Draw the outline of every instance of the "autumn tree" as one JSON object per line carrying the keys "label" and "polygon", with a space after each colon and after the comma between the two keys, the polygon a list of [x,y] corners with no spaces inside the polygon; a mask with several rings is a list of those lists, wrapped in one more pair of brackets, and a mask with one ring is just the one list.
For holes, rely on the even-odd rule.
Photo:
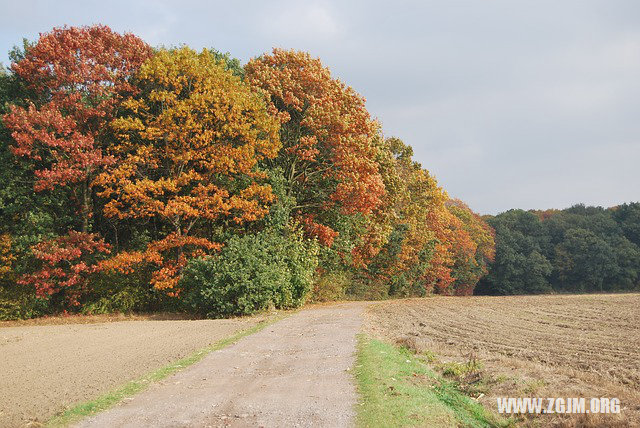
{"label": "autumn tree", "polygon": [[[39,297],[45,298],[81,282],[77,274],[63,272],[67,268],[83,274],[93,270],[92,261],[84,255],[107,248],[101,237],[91,232],[91,222],[94,212],[91,182],[102,169],[114,160],[105,154],[105,148],[109,143],[108,124],[122,99],[136,91],[129,81],[131,76],[151,54],[151,47],[132,34],[121,35],[104,26],[57,28],[43,35],[34,43],[25,43],[23,51],[15,50],[9,79],[11,90],[19,96],[11,100],[13,104],[3,117],[3,124],[11,136],[10,151],[25,167],[12,168],[23,180],[18,187],[11,179],[1,197],[15,217],[21,212],[30,217],[24,224],[49,222],[51,227],[34,233],[41,242],[32,246],[29,252],[32,258],[20,283],[35,285],[37,291],[47,288],[48,292],[38,292]],[[35,192],[49,195],[45,197],[36,197],[24,194],[24,182],[31,183]],[[31,238],[20,236],[17,242],[22,245]],[[46,205],[29,206],[39,202]]]}
{"label": "autumn tree", "polygon": [[[323,295],[335,298],[364,289],[364,297],[419,296],[430,293],[469,294],[494,257],[493,230],[461,201],[451,200],[430,172],[413,159],[413,149],[397,138],[384,138],[380,124],[367,113],[364,98],[335,77],[318,60],[303,52],[277,49],[242,66],[237,59],[212,49],[198,53],[188,48],[154,50],[134,35],[116,33],[104,26],[56,28],[11,53],[12,69],[0,73],[0,233],[0,319],[4,306],[19,314],[42,314],[64,309],[92,311],[119,308],[158,308],[179,294],[184,305],[207,314],[244,313],[270,306],[289,307],[301,304],[314,280],[314,291],[328,284]],[[554,278],[558,280],[589,269],[589,258],[578,258],[578,249],[602,240],[611,253],[602,263],[606,278],[593,274],[595,284],[615,283],[627,288],[638,284],[637,205],[620,207],[615,213],[578,207],[540,212],[533,228],[525,215],[522,230],[512,231],[510,216],[500,218],[498,253],[491,272],[491,292],[505,292],[498,283],[505,278],[509,288],[529,275],[532,286]],[[570,232],[575,228],[588,229],[588,233]]]}
{"label": "autumn tree", "polygon": [[88,281],[92,273],[96,272],[98,268],[97,261],[100,257],[110,253],[110,247],[97,235],[72,231],[66,235],[49,240],[43,241],[33,247],[34,254],[41,266],[35,273],[24,275],[18,282],[22,285],[31,285],[35,287],[36,295],[41,298],[48,298],[55,294],[61,294],[68,304],[72,306],[78,306],[80,297],[87,292]]}
{"label": "autumn tree", "polygon": [[446,195],[433,176],[418,163],[413,161],[413,149],[398,138],[387,138],[381,149],[384,154],[380,163],[382,175],[387,192],[384,198],[383,213],[378,217],[391,226],[391,231],[381,251],[373,260],[367,270],[372,282],[388,283],[388,293],[394,295],[422,295],[432,291],[436,285],[449,286],[452,280],[450,276],[450,257],[447,241],[448,212],[445,207]]}
{"label": "autumn tree", "polygon": [[378,223],[378,230],[391,230],[383,238],[382,249],[362,272],[369,289],[369,296],[385,295],[384,288],[389,295],[409,296],[424,295],[433,292],[445,294],[471,294],[478,279],[487,272],[486,264],[493,258],[494,248],[492,229],[463,203],[457,200],[450,200],[433,176],[413,159],[413,149],[398,138],[387,138],[382,144],[378,162],[386,190],[381,207],[377,209],[375,218]]}
{"label": "autumn tree", "polygon": [[429,250],[430,258],[419,279],[421,285],[427,293],[436,292],[448,294],[451,287],[455,280],[452,270],[455,258],[453,249],[459,244],[467,244],[468,241],[458,234],[455,219],[446,208],[445,204],[448,199],[447,193],[438,185],[436,180],[427,170],[416,168],[414,182],[410,184],[408,191],[417,193],[406,209],[409,215],[414,218],[413,241],[407,241],[406,254],[424,253],[426,245]]}
{"label": "autumn tree", "polygon": [[13,154],[30,160],[36,179],[34,185],[36,191],[50,190],[57,186],[66,186],[72,190],[74,200],[80,201],[81,232],[88,233],[92,199],[90,184],[100,168],[114,161],[104,152],[106,141],[105,130],[121,100],[136,89],[130,82],[130,77],[151,54],[150,46],[132,34],[121,35],[104,26],[89,27],[56,28],[49,33],[42,34],[37,42],[27,48],[23,58],[12,64],[11,69],[33,93],[34,97],[24,106],[14,106],[3,119],[14,138]]}
{"label": "autumn tree", "polygon": [[[377,158],[378,148],[374,141],[379,131],[379,125],[372,120],[365,107],[365,100],[351,88],[331,76],[329,69],[323,66],[320,61],[303,52],[274,49],[272,53],[251,60],[245,67],[247,82],[263,91],[268,95],[273,113],[281,123],[280,137],[283,146],[272,165],[281,167],[284,172],[287,184],[287,195],[296,199],[294,210],[306,228],[308,235],[317,237],[320,242],[330,247],[340,232],[344,234],[356,217],[362,218],[359,227],[366,229],[367,217],[379,206],[385,191],[378,168]],[[356,246],[353,242],[350,249]]]}
{"label": "autumn tree", "polygon": [[446,205],[450,213],[455,217],[451,219],[451,227],[454,238],[452,249],[454,255],[453,276],[455,280],[453,287],[453,293],[460,295],[471,295],[478,281],[488,273],[488,267],[495,257],[495,232],[480,216],[472,211],[465,203],[458,199],[447,200]]}
{"label": "autumn tree", "polygon": [[258,167],[259,160],[275,158],[280,147],[278,122],[268,112],[262,97],[245,84],[208,50],[197,53],[187,47],[173,50],[161,50],[140,68],[135,78],[142,92],[122,102],[123,114],[112,121],[111,125],[119,140],[107,152],[117,163],[96,178],[95,184],[101,189],[99,195],[107,201],[104,212],[107,217],[120,220],[153,221],[157,231],[153,241],[141,249],[122,252],[102,266],[106,269],[115,269],[126,273],[142,262],[155,266],[151,282],[157,289],[173,289],[189,258],[215,251],[221,246],[213,237],[212,230],[215,225],[243,224],[257,220],[266,215],[273,198],[271,187],[265,183],[266,174]]}

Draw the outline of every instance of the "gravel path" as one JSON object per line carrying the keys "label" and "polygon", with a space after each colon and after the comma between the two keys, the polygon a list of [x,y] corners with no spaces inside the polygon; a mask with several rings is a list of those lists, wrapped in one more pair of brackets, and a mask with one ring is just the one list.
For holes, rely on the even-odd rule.
{"label": "gravel path", "polygon": [[150,371],[168,364],[259,322],[263,317],[223,320],[131,321],[90,324],[42,325],[0,328],[0,428],[22,426],[31,421],[43,422],[74,403],[93,399],[117,387]]}
{"label": "gravel path", "polygon": [[202,361],[156,385],[112,409],[81,422],[82,427],[230,427],[261,426],[267,427],[306,426],[344,427],[353,425],[357,400],[356,389],[350,371],[355,359],[356,335],[360,328],[363,303],[347,303],[304,310],[238,342],[234,345],[208,355]]}

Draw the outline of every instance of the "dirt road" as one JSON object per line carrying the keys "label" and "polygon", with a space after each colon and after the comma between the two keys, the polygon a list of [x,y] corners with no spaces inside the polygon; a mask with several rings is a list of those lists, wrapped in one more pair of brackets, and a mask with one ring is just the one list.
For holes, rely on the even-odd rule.
{"label": "dirt road", "polygon": [[354,425],[354,407],[357,401],[356,388],[349,370],[354,365],[356,336],[360,328],[363,303],[348,303],[304,310],[238,342],[234,345],[210,354],[200,362],[154,386],[113,409],[97,415],[80,423],[81,427],[229,427],[261,426],[268,427],[297,426],[344,427]]}
{"label": "dirt road", "polygon": [[91,400],[133,379],[188,355],[242,329],[255,325],[265,317],[254,317],[228,320],[130,321],[92,324],[38,325],[0,328],[0,427],[19,427],[31,421],[43,422],[56,413],[79,401]]}

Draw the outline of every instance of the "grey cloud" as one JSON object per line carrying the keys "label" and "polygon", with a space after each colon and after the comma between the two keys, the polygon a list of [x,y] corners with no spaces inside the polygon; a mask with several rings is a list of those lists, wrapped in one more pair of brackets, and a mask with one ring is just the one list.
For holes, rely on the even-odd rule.
{"label": "grey cloud", "polygon": [[565,207],[578,202],[608,206],[638,199],[640,144],[640,2],[619,0],[515,1],[510,0],[366,1],[275,1],[271,2],[145,1],[117,1],[113,2],[61,1],[2,1],[0,52],[6,52],[24,36],[31,39],[54,26],[104,23],[119,31],[132,31],[154,45],[188,44],[196,48],[211,47],[230,52],[244,61],[276,46],[308,50],[332,68],[332,72],[367,97],[369,110],[382,121],[386,136],[396,135],[414,146],[417,159],[434,174],[451,195],[467,200],[474,209],[488,214],[514,207],[529,208]]}

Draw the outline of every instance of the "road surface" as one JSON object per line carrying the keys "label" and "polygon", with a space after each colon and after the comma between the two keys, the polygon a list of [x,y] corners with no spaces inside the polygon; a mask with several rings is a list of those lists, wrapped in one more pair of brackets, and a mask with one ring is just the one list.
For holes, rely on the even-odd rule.
{"label": "road surface", "polygon": [[109,410],[82,421],[78,426],[83,427],[278,427],[300,426],[348,427],[354,425],[357,397],[355,384],[351,372],[355,359],[356,337],[361,325],[363,303],[346,303],[305,309],[254,334],[244,338],[236,344],[210,354],[198,363],[155,385]]}

